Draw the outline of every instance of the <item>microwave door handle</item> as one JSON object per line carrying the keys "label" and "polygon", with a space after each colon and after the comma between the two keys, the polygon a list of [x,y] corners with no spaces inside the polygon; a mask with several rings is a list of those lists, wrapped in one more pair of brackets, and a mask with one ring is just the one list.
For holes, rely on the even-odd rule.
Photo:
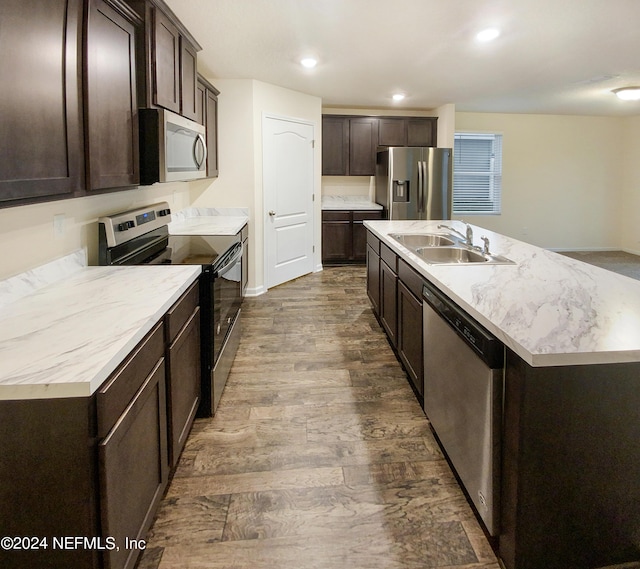
{"label": "microwave door handle", "polygon": [[[194,160],[199,170],[206,161],[207,157],[207,147],[204,138],[201,134],[198,134],[194,141],[193,152],[193,156]],[[202,161],[198,161],[197,150],[198,142],[200,142],[202,146],[203,150],[203,157]]]}

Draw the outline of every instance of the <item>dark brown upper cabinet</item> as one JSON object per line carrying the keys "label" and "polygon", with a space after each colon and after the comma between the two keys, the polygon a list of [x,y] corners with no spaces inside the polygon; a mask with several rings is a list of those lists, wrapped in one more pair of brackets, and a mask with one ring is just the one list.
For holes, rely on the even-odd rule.
{"label": "dark brown upper cabinet", "polygon": [[407,146],[407,121],[402,118],[381,118],[379,121],[379,135],[378,144],[382,146]]}
{"label": "dark brown upper cabinet", "polygon": [[207,157],[207,177],[218,177],[218,131],[217,127],[218,119],[218,99],[219,91],[204,78],[198,75],[197,87],[197,109],[195,121],[206,127]]}
{"label": "dark brown upper cabinet", "polygon": [[378,137],[378,120],[374,118],[364,117],[350,119],[349,126],[349,175],[356,176],[371,176],[375,174],[376,152]]}
{"label": "dark brown upper cabinet", "polygon": [[197,51],[193,46],[185,37],[181,36],[180,41],[181,50],[180,61],[180,86],[181,108],[181,114],[187,118],[193,120],[197,120],[198,106],[198,96],[196,87],[197,83]]}
{"label": "dark brown upper cabinet", "polygon": [[322,115],[322,175],[334,175],[343,176],[348,175],[371,176],[375,174],[376,151],[379,146],[437,146],[437,117],[377,117],[334,115]]}
{"label": "dark brown upper cabinet", "polygon": [[378,146],[435,146],[437,138],[437,119],[430,117],[402,117],[392,118],[379,118],[379,133]]}
{"label": "dark brown upper cabinet", "polygon": [[83,59],[82,46],[83,0],[69,0],[45,1],[3,0],[0,10],[1,31],[0,36],[0,81],[0,201],[2,206],[14,205],[81,195],[84,188],[83,127],[82,118],[82,83],[78,71]]}
{"label": "dark brown upper cabinet", "polygon": [[348,175],[349,148],[349,121],[348,117],[323,115],[322,120],[322,175]]}
{"label": "dark brown upper cabinet", "polygon": [[126,189],[139,184],[139,162],[136,72],[135,62],[136,50],[136,26],[140,29],[142,22],[125,4],[116,0],[90,0],[87,21],[86,37],[87,53],[85,69],[85,114],[87,158],[87,190]]}
{"label": "dark brown upper cabinet", "polygon": [[151,7],[152,18],[151,35],[151,81],[149,82],[151,90],[151,104],[162,107],[182,115],[192,120],[197,120],[197,52],[201,49],[193,37],[186,31],[164,3],[154,2],[162,5],[162,9],[155,5]]}
{"label": "dark brown upper cabinet", "polygon": [[162,11],[154,8],[153,13],[152,69],[153,73],[153,104],[180,114],[180,35],[178,29]]}

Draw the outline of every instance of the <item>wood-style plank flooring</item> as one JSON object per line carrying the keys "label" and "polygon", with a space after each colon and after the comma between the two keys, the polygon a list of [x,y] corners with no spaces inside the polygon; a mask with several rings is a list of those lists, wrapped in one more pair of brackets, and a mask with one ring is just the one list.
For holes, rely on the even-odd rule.
{"label": "wood-style plank flooring", "polygon": [[426,419],[373,313],[366,295],[366,276],[364,267],[332,267],[275,288],[260,297],[246,299],[243,305],[243,332],[240,346],[215,419],[197,419],[148,539],[139,569],[331,569],[470,568],[500,569],[494,555],[434,439]]}

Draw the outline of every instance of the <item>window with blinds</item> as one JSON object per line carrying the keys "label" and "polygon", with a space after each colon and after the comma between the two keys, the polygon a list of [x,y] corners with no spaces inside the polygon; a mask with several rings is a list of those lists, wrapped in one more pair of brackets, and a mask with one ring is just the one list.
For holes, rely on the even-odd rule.
{"label": "window with blinds", "polygon": [[454,141],[453,211],[454,214],[501,214],[502,146],[502,135],[486,133],[456,133]]}

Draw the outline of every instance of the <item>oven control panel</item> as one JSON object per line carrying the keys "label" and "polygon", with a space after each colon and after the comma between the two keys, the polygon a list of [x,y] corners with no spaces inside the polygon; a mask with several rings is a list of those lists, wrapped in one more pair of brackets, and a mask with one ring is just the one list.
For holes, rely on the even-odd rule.
{"label": "oven control panel", "polygon": [[98,221],[100,226],[100,239],[106,239],[106,247],[114,247],[141,235],[158,228],[169,224],[171,220],[171,211],[167,202],[161,202],[155,204],[109,216],[100,217]]}

